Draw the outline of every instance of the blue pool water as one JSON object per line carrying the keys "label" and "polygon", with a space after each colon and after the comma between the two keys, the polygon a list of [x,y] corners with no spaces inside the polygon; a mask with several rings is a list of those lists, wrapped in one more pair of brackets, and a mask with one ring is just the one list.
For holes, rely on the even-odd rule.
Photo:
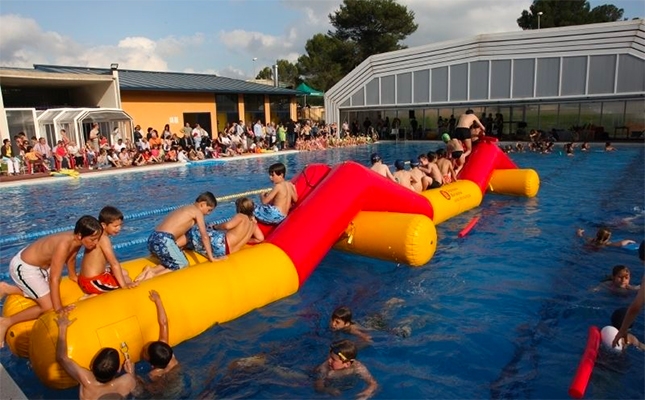
{"label": "blue pool water", "polygon": [[[327,329],[332,309],[342,304],[352,307],[357,321],[368,325],[378,318],[380,330],[371,331],[375,344],[361,350],[358,358],[370,369],[380,386],[375,398],[564,398],[585,345],[589,325],[607,326],[613,309],[628,305],[633,297],[591,291],[616,263],[630,266],[633,285],[638,283],[644,269],[634,250],[608,248],[597,250],[586,248],[574,233],[581,226],[592,236],[600,225],[610,225],[614,238],[631,238],[639,241],[645,236],[644,147],[633,145],[612,153],[594,151],[571,158],[559,154],[543,155],[528,153],[510,155],[520,167],[537,169],[542,183],[538,197],[531,199],[486,194],[482,206],[437,226],[439,241],[434,258],[425,266],[416,269],[331,250],[297,294],[214,328],[174,349],[183,366],[184,386],[166,396],[190,398],[327,398],[313,391],[314,369],[325,360],[330,342],[341,337]],[[28,242],[19,236],[73,224],[82,213],[96,215],[105,204],[115,205],[128,215],[192,202],[199,192],[209,189],[219,196],[268,187],[267,167],[278,160],[287,164],[290,176],[310,162],[335,163],[350,159],[366,164],[370,153],[377,150],[390,165],[397,158],[407,159],[437,147],[438,143],[411,144],[407,143],[314,152],[112,176],[2,189],[4,202],[0,215],[0,280],[10,281],[6,269],[11,257]],[[623,357],[601,353],[587,391],[586,398],[645,398],[645,357],[633,348]],[[2,350],[0,359],[29,398],[75,398],[77,390],[53,391],[41,385],[30,370],[29,363]],[[145,245],[138,244],[163,217],[160,213],[128,221],[115,242],[120,260],[147,255]],[[266,366],[247,370],[230,367],[236,359],[260,354],[266,358]],[[466,238],[458,239],[457,234],[474,215],[480,215],[480,221]],[[210,219],[219,219],[234,212],[232,202],[220,204]],[[361,382],[343,393],[343,398],[354,397],[363,387]],[[643,339],[643,317],[634,324],[633,333]],[[409,337],[396,336],[393,332],[403,327],[412,331]],[[404,301],[388,308],[385,303],[392,298]],[[137,372],[146,373],[146,366],[138,365]]]}

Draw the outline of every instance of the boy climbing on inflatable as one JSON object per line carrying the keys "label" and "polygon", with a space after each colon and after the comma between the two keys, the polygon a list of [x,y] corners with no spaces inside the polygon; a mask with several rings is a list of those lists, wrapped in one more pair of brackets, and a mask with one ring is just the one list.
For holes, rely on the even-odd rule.
{"label": "boy climbing on inflatable", "polygon": [[207,191],[199,195],[193,204],[180,207],[168,215],[155,229],[148,239],[148,250],[159,259],[161,264],[153,267],[149,266],[145,268],[134,281],[139,281],[184,268],[189,265],[188,260],[181,249],[188,244],[186,234],[193,226],[197,226],[201,235],[205,252],[209,261],[215,261],[211,247],[210,238],[207,233],[204,217],[212,212],[217,205],[217,201],[213,193]]}
{"label": "boy climbing on inflatable", "polygon": [[105,206],[99,213],[99,221],[103,227],[104,233],[94,249],[86,249],[81,264],[81,269],[78,278],[78,283],[82,291],[89,295],[95,295],[111,291],[120,288],[129,288],[136,287],[138,283],[131,280],[126,271],[122,270],[121,266],[115,255],[109,236],[117,235],[121,230],[124,218],[122,213],[116,208],[112,206]]}
{"label": "boy climbing on inflatable", "polygon": [[93,359],[89,370],[80,366],[68,356],[67,335],[67,329],[75,320],[69,320],[68,311],[63,311],[56,319],[58,326],[58,339],[56,349],[56,360],[71,377],[79,383],[79,399],[83,400],[88,399],[126,398],[135,389],[136,383],[133,364],[126,356],[123,366],[126,373],[117,377],[121,367],[119,353],[116,349],[107,347],[100,350]]}
{"label": "boy climbing on inflatable", "polygon": [[147,374],[147,383],[139,378],[135,396],[147,398],[147,396],[141,396],[142,393],[147,393],[153,396],[157,396],[166,397],[168,389],[176,389],[176,387],[181,385],[180,365],[172,349],[168,343],[169,339],[169,329],[168,320],[164,306],[160,296],[158,292],[154,290],[149,290],[149,299],[155,304],[159,329],[159,333],[158,340],[150,342],[143,347],[142,352],[142,358],[150,363],[152,367],[151,371]]}
{"label": "boy climbing on inflatable", "polygon": [[87,215],[82,217],[77,221],[73,232],[61,232],[41,238],[18,252],[11,261],[9,267],[9,273],[16,286],[8,285],[2,290],[8,294],[16,294],[20,290],[24,296],[34,300],[37,304],[6,318],[0,317],[0,349],[4,346],[5,335],[9,327],[17,323],[36,319],[42,314],[52,309],[57,312],[64,311],[60,293],[60,285],[64,266],[67,265],[69,277],[72,281],[77,281],[77,276],[75,268],[76,257],[81,247],[92,250],[97,245],[104,230],[96,218]]}
{"label": "boy climbing on inflatable", "polygon": [[283,221],[287,216],[292,205],[298,201],[298,195],[295,186],[289,181],[285,181],[286,167],[283,163],[274,163],[269,168],[269,177],[274,185],[272,190],[264,193],[260,196],[262,204],[255,207],[255,216],[257,220],[266,224],[276,225]]}
{"label": "boy climbing on inflatable", "polygon": [[[256,244],[261,243],[264,239],[264,235],[260,229],[254,216],[254,204],[252,200],[246,197],[236,200],[236,210],[237,214],[229,220],[223,223],[207,227],[207,232],[210,238],[212,253],[217,257],[224,257],[241,249],[245,244],[250,243]],[[196,225],[187,232],[188,246],[203,255],[206,255],[200,232]]]}

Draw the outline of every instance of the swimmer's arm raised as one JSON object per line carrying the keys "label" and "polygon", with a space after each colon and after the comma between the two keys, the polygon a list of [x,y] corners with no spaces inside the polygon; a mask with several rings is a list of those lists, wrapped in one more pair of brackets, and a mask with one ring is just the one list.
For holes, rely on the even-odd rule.
{"label": "swimmer's arm raised", "polygon": [[158,340],[165,343],[168,343],[169,333],[169,329],[167,317],[163,303],[157,291],[151,290],[149,293],[150,300],[154,302],[156,307],[157,313],[157,317],[159,329],[159,335]]}

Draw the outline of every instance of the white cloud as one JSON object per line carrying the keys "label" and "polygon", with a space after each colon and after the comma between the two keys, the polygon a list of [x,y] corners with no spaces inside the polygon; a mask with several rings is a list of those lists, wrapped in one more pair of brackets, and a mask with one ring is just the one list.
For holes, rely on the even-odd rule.
{"label": "white cloud", "polygon": [[401,4],[406,6],[415,13],[415,21],[419,26],[416,32],[406,39],[405,43],[410,47],[423,45],[431,43],[457,39],[466,39],[481,34],[514,31],[521,29],[517,26],[516,20],[524,9],[528,9],[532,1],[528,0],[452,0],[448,1],[426,0],[399,0]]}
{"label": "white cloud", "polygon": [[107,67],[113,63],[118,63],[121,69],[130,69],[164,71],[168,70],[168,60],[172,57],[180,57],[200,47],[204,41],[203,35],[199,33],[191,36],[180,37],[170,36],[157,41],[144,37],[127,37],[122,39],[115,45],[84,47],[70,38],[62,36],[55,32],[44,32],[35,20],[15,15],[0,15],[0,64],[6,66],[30,68],[34,64],[43,63],[61,65],[98,67]]}

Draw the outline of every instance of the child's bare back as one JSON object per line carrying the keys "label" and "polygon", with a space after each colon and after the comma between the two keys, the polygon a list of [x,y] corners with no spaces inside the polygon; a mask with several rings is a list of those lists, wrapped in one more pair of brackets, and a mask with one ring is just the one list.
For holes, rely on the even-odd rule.
{"label": "child's bare back", "polygon": [[271,203],[281,211],[284,215],[288,214],[291,207],[297,197],[296,189],[294,184],[289,181],[283,181],[275,184],[273,190],[275,194]]}
{"label": "child's bare back", "polygon": [[155,229],[156,231],[170,233],[177,241],[194,225],[200,220],[204,221],[203,215],[194,204],[190,204],[181,207],[173,211],[169,214],[166,217]]}
{"label": "child's bare back", "polygon": [[67,261],[71,256],[75,256],[80,248],[80,244],[74,244],[74,234],[71,232],[63,232],[56,234],[41,238],[24,249],[21,255],[22,260],[31,265],[39,267],[43,269],[48,269],[55,257],[62,257],[63,261]]}
{"label": "child's bare back", "polygon": [[244,214],[238,212],[228,223],[230,227],[226,233],[226,237],[230,253],[233,253],[239,250],[246,244],[250,242],[255,243],[259,243],[264,240],[264,236],[255,219]]}

